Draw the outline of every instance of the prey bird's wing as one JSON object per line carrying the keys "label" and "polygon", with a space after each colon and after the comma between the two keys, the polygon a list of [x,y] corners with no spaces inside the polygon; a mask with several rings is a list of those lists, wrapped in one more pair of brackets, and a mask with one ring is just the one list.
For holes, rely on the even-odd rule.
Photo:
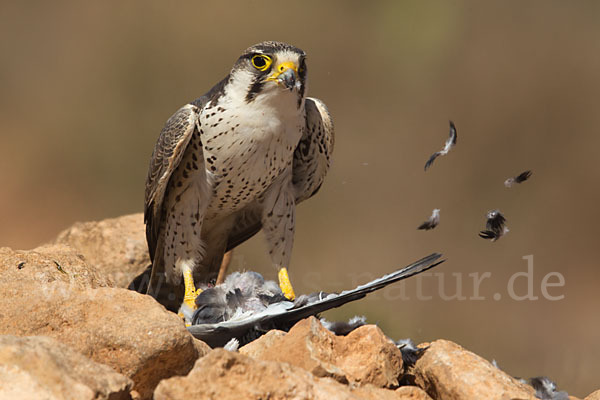
{"label": "prey bird's wing", "polygon": [[406,267],[360,286],[356,287],[355,289],[344,291],[338,294],[329,294],[323,299],[307,305],[291,310],[286,313],[285,318],[289,320],[297,321],[306,317],[320,313],[329,309],[338,307],[346,303],[363,298],[369,293],[380,289],[392,283],[405,279],[423,272],[436,266],[445,260],[437,261],[442,255],[438,253],[434,253],[426,257],[413,263]]}
{"label": "prey bird's wing", "polygon": [[[334,145],[334,134],[333,121],[324,103],[317,99],[308,97],[305,101],[306,122],[304,131],[294,153],[292,171],[292,183],[294,187],[295,200],[297,204],[315,195],[322,184],[330,166],[330,161]],[[229,236],[226,250],[229,251],[250,238],[262,229],[261,218],[262,214],[260,209],[252,202],[238,214],[235,224]]]}
{"label": "prey bird's wing", "polygon": [[213,347],[223,346],[232,338],[237,338],[243,343],[247,343],[270,329],[279,329],[288,330],[298,321],[311,315],[316,315],[329,309],[338,307],[344,304],[364,297],[369,293],[382,288],[390,284],[407,278],[425,271],[438,265],[444,260],[438,261],[442,254],[434,253],[406,267],[356,288],[352,290],[344,291],[338,294],[328,294],[317,300],[301,306],[295,306],[293,302],[283,301],[269,305],[265,310],[258,313],[242,315],[220,323],[192,325],[188,329],[192,335]]}

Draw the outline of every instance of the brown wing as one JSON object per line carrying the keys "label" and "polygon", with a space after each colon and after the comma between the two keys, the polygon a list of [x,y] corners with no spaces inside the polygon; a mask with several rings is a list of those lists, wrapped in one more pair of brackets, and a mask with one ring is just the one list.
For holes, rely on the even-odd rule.
{"label": "brown wing", "polygon": [[195,105],[187,104],[170,117],[163,128],[155,146],[152,156],[146,181],[144,218],[146,225],[146,234],[151,260],[154,260],[162,218],[162,208],[166,190],[171,176],[179,164],[195,129],[200,108]]}
{"label": "brown wing", "polygon": [[292,182],[295,188],[296,194],[296,204],[313,196],[320,188],[329,169],[334,145],[334,132],[333,121],[324,103],[317,99],[311,98],[307,98],[305,103],[306,115],[306,128],[302,136],[294,154]]}
{"label": "brown wing", "polygon": [[[306,115],[306,128],[294,153],[292,182],[295,188],[295,200],[297,204],[313,196],[320,187],[330,166],[330,159],[334,144],[334,132],[332,119],[325,105],[319,99],[307,98],[305,103]],[[227,252],[249,239],[262,229],[261,211],[255,204],[251,204],[240,213],[228,239]]]}

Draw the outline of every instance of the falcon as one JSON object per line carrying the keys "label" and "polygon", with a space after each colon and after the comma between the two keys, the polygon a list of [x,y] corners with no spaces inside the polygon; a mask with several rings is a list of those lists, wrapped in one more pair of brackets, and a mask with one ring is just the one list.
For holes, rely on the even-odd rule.
{"label": "falcon", "polygon": [[306,97],[307,81],[306,54],[301,49],[281,42],[267,41],[247,48],[237,60],[227,76],[201,97],[183,106],[168,119],[157,141],[151,158],[145,192],[145,213],[146,235],[152,264],[147,292],[169,309],[189,317],[195,308],[194,300],[199,293],[195,285],[216,280],[224,254],[262,230],[265,235],[271,260],[279,271],[279,286],[288,300],[295,297],[288,274],[295,229],[295,209],[297,204],[311,197],[319,190],[329,168],[334,142],[333,122],[325,104],[318,99]]}
{"label": "falcon", "polygon": [[424,170],[426,171],[433,163],[437,157],[446,155],[457,143],[457,132],[454,123],[451,121],[449,121],[450,129],[448,138],[443,149],[431,155],[425,165]]}

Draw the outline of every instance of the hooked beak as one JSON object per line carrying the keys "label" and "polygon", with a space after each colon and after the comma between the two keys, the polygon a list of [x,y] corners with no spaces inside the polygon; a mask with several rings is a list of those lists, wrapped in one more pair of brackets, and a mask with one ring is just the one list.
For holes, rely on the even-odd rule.
{"label": "hooked beak", "polygon": [[298,68],[296,64],[292,62],[287,61],[280,64],[276,67],[275,71],[272,75],[267,78],[267,81],[273,81],[291,91],[301,83],[298,80],[297,70]]}

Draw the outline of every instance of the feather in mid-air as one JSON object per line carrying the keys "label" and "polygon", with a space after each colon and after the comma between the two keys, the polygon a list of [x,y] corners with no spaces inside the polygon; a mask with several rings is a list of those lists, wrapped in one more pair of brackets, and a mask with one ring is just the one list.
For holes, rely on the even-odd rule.
{"label": "feather in mid-air", "polygon": [[433,209],[432,214],[427,221],[423,222],[417,229],[422,230],[428,230],[433,229],[439,224],[440,220],[440,209]]}
{"label": "feather in mid-air", "polygon": [[431,155],[431,156],[426,163],[424,167],[425,171],[431,166],[437,157],[445,155],[456,145],[457,141],[457,132],[454,123],[451,121],[449,121],[450,127],[449,137],[445,143],[445,145],[443,149]]}
{"label": "feather in mid-air", "polygon": [[[308,295],[300,295],[292,302],[285,297],[276,283],[272,281],[265,281],[260,274],[254,272],[236,273],[229,275],[223,284],[204,290],[196,299],[197,308],[192,319],[192,325],[187,328],[193,335],[213,347],[222,347],[235,337],[241,345],[251,342],[271,329],[288,330],[297,322],[306,317],[318,314],[327,310],[364,297],[369,293],[432,268],[443,262],[440,254],[434,253],[408,266],[350,290],[339,293],[318,292]],[[364,321],[357,319],[351,323],[359,325]]]}
{"label": "feather in mid-air", "polygon": [[506,219],[498,209],[489,211],[486,215],[487,220],[486,223],[486,230],[481,231],[479,234],[480,237],[491,240],[492,242],[497,240],[504,235],[510,231],[505,225]]}
{"label": "feather in mid-air", "polygon": [[508,188],[512,187],[515,183],[519,184],[527,180],[531,177],[532,173],[532,171],[531,170],[527,170],[514,177],[509,178],[505,180],[504,185]]}

